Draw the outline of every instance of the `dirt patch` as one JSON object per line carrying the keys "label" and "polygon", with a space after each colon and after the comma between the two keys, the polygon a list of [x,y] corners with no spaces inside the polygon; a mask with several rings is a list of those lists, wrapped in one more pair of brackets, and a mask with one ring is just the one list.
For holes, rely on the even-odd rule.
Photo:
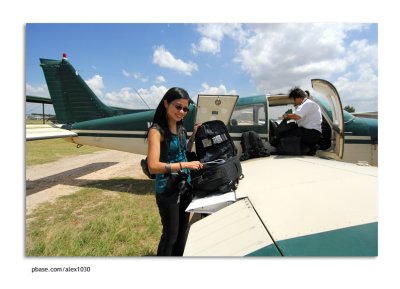
{"label": "dirt patch", "polygon": [[90,154],[73,157],[67,157],[52,163],[32,166],[26,168],[26,213],[29,214],[40,204],[44,202],[53,201],[59,197],[73,193],[79,190],[81,186],[101,180],[106,180],[124,177],[149,180],[143,173],[140,166],[140,160],[145,156],[136,154],[129,153],[111,150],[105,150]]}

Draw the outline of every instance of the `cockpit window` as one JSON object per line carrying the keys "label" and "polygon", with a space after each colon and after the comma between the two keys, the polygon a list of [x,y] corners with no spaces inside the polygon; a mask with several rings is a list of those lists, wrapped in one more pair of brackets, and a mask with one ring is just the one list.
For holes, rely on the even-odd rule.
{"label": "cockpit window", "polygon": [[293,113],[295,110],[294,105],[290,104],[283,104],[285,105],[270,106],[269,109],[269,116],[270,120],[277,121],[279,122],[282,118],[282,115],[286,113],[291,108]]}
{"label": "cockpit window", "polygon": [[260,126],[265,124],[265,112],[264,105],[260,104],[259,105],[245,106],[237,107],[234,111],[231,118],[231,124],[232,126],[251,125],[260,125]]}

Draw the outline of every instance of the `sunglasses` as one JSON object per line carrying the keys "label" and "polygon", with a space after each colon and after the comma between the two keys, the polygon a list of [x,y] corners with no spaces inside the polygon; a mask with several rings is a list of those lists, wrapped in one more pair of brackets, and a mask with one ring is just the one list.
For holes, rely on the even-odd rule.
{"label": "sunglasses", "polygon": [[188,107],[185,107],[180,104],[175,104],[174,107],[179,111],[184,110],[182,111],[186,113],[190,110],[189,109]]}

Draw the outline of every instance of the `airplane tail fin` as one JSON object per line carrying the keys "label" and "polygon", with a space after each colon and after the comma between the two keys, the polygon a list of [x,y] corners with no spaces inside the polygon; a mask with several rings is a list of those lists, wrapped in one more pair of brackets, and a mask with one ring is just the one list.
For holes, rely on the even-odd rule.
{"label": "airplane tail fin", "polygon": [[102,103],[86,83],[78,74],[71,64],[67,60],[65,56],[62,60],[39,59],[43,70],[54,108],[59,123],[69,124],[77,122],[95,119],[122,114],[122,111],[110,107]]}

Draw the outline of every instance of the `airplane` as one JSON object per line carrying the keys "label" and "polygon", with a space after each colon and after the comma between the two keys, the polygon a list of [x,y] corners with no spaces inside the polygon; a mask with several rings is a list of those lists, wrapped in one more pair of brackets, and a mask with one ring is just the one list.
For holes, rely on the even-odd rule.
{"label": "airplane", "polygon": [[[70,135],[69,141],[81,145],[89,145],[135,153],[146,154],[147,146],[143,139],[146,132],[152,121],[154,110],[150,109],[127,109],[108,106],[101,102],[69,62],[64,54],[62,61],[56,60],[41,59],[41,65],[43,69],[56,114],[58,123],[65,124],[56,128],[40,128],[48,133],[42,136],[38,130],[34,130],[35,126],[30,126],[27,135],[27,140],[33,140],[47,137],[54,131],[56,136],[60,136],[60,129],[65,130],[64,135]],[[319,79],[313,79],[312,85],[316,92],[321,91],[328,95],[328,100],[312,94],[311,98],[319,104],[323,117],[323,139],[317,153],[319,157],[331,158],[348,162],[359,162],[377,166],[378,162],[378,119],[357,117],[343,110],[338,92],[334,86],[327,81]],[[279,118],[287,109],[292,107],[293,103],[285,94],[277,95],[266,94],[239,98],[232,114],[232,119],[227,123],[228,129],[241,155],[240,136],[243,131],[252,130],[257,132],[263,140],[265,145],[272,153],[277,149],[269,144],[274,135],[274,127],[280,122]],[[193,103],[184,123],[190,135],[195,119],[196,109]]]}
{"label": "airplane", "polygon": [[[323,117],[323,138],[316,156],[290,156],[272,155],[266,158],[252,159],[242,162],[244,177],[235,193],[235,201],[227,203],[224,207],[191,225],[184,256],[248,256],[257,255],[296,256],[301,255],[378,256],[377,186],[378,120],[356,117],[344,111],[336,88],[326,80],[314,78],[311,82],[314,92],[311,97],[319,104]],[[43,70],[57,118],[59,124],[35,127],[27,126],[26,136],[28,140],[62,137],[78,146],[87,145],[147,155],[146,133],[151,124],[155,109],[134,110],[108,106],[101,102],[69,62],[65,54],[62,60],[40,59],[40,64]],[[269,143],[274,136],[274,127],[281,121],[280,116],[294,103],[284,94],[266,94],[241,98],[237,95],[198,95],[197,104],[191,103],[184,124],[190,136],[194,124],[214,119],[223,120],[241,155],[240,136],[243,131],[253,130],[258,133],[269,150],[273,152],[277,149]]]}

